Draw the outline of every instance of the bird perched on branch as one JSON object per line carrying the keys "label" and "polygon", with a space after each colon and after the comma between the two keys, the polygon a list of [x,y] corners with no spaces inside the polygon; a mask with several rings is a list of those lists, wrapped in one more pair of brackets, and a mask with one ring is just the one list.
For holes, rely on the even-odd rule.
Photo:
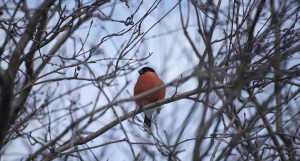
{"label": "bird perched on branch", "polygon": [[[164,83],[158,76],[152,68],[148,67],[145,67],[138,71],[140,75],[135,85],[134,90],[134,96],[135,96],[142,93],[157,87],[158,87],[165,84]],[[150,94],[139,99],[135,100],[137,106],[141,107],[142,106],[161,100],[165,98],[166,91],[165,87],[157,92]],[[155,108],[145,111],[144,126],[150,128],[151,126],[152,115],[155,110],[160,108],[161,107],[156,107],[158,108]]]}

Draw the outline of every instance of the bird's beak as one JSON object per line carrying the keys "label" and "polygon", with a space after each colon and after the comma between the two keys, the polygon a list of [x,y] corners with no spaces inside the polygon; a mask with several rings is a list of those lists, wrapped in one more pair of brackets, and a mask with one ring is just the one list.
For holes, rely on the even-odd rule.
{"label": "bird's beak", "polygon": [[144,72],[143,71],[143,70],[140,70],[138,71],[141,76]]}

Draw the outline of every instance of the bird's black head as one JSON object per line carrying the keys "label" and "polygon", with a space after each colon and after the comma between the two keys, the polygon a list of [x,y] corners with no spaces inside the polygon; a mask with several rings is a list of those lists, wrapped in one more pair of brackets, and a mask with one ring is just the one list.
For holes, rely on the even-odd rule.
{"label": "bird's black head", "polygon": [[142,69],[138,71],[140,75],[144,74],[146,72],[154,72],[155,74],[155,70],[149,67],[143,67]]}

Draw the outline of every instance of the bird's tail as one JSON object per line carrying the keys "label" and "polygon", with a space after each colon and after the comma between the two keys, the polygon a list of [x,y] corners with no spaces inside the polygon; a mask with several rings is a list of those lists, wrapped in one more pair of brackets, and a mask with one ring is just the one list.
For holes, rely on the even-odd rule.
{"label": "bird's tail", "polygon": [[150,128],[151,126],[151,119],[148,118],[146,114],[144,120],[144,127],[146,128]]}

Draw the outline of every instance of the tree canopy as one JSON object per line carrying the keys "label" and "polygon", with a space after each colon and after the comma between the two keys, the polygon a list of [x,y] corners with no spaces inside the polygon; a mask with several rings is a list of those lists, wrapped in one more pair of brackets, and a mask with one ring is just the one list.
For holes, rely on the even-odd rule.
{"label": "tree canopy", "polygon": [[[212,0],[181,0],[175,1],[153,0],[149,1],[139,0],[95,0],[67,1],[57,0],[36,1],[24,0],[2,0],[0,6],[0,160],[182,160],[258,160],[275,160],[288,161],[299,160],[300,124],[299,94],[300,90],[299,70],[300,42],[300,5],[299,1],[278,0],[274,1],[258,0],[236,0],[232,1]],[[138,70],[146,66],[151,66],[165,83],[164,87],[160,87],[133,97],[133,88],[138,76]],[[136,107],[135,100],[166,87],[168,96],[163,100],[140,107]],[[143,111],[162,106],[161,112],[154,115],[152,128],[148,129],[143,126]]]}

